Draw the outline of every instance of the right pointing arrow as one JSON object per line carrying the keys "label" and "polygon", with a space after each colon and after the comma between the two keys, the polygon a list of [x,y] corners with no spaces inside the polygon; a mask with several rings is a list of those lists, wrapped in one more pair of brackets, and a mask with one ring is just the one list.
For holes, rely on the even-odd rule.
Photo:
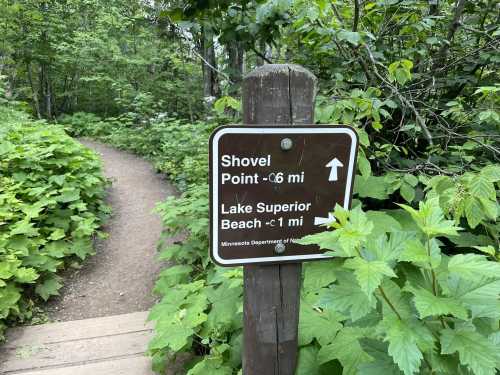
{"label": "right pointing arrow", "polygon": [[342,161],[341,163],[337,158],[333,158],[327,165],[326,163],[326,167],[332,168],[331,169],[328,181],[337,181],[338,179],[338,175],[337,170],[339,167],[343,167]]}
{"label": "right pointing arrow", "polygon": [[314,220],[314,224],[315,226],[324,225],[328,225],[336,221],[336,220],[335,216],[331,213],[329,213],[328,216],[328,218],[320,217],[315,217]]}

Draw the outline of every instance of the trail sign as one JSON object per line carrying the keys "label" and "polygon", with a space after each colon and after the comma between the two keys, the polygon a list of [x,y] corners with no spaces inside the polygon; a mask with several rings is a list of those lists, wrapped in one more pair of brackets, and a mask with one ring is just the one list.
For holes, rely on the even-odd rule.
{"label": "trail sign", "polygon": [[212,258],[218,265],[229,266],[256,263],[275,263],[312,260],[326,258],[323,251],[314,245],[304,246],[293,242],[307,235],[323,231],[324,225],[336,221],[331,211],[337,203],[346,208],[350,206],[358,144],[357,134],[351,127],[337,125],[325,126],[227,126],[216,129],[210,138],[211,253]]}

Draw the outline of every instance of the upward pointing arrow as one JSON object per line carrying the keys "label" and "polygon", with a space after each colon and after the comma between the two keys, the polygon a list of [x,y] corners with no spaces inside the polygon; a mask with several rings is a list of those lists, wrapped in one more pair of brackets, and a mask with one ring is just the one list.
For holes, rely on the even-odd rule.
{"label": "upward pointing arrow", "polygon": [[337,181],[338,179],[338,175],[337,170],[339,167],[343,167],[342,161],[341,163],[337,158],[333,158],[327,165],[326,163],[326,167],[332,168],[331,169],[328,181]]}

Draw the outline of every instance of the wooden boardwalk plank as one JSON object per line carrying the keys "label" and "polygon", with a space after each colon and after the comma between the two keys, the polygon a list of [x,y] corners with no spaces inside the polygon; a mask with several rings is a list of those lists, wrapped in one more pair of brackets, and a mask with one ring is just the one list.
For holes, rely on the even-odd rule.
{"label": "wooden boardwalk plank", "polygon": [[7,350],[7,361],[1,364],[3,371],[14,371],[77,364],[103,360],[137,355],[145,352],[151,336],[151,332],[136,332],[126,334],[54,343],[39,346],[35,345],[31,345],[14,349]]}
{"label": "wooden boardwalk plank", "polygon": [[151,325],[145,323],[147,312],[129,314],[67,322],[54,323],[37,326],[21,327],[11,330],[8,334],[9,341],[6,346],[0,347],[0,374],[51,375],[69,374],[74,375],[87,374],[98,375],[102,374],[113,375],[151,375],[151,361],[144,356],[149,341],[153,335]]}
{"label": "wooden boardwalk plank", "polygon": [[152,323],[146,323],[148,312],[138,312],[134,313],[73,321],[52,323],[34,326],[14,328],[8,331],[6,343],[2,345],[2,348],[14,348],[27,345],[56,343],[63,341],[79,340],[79,339],[121,334],[129,332],[134,332],[152,329]]}
{"label": "wooden boardwalk plank", "polygon": [[42,370],[31,370],[20,372],[7,373],[6,375],[59,375],[141,375],[154,375],[154,373],[151,369],[151,359],[144,357],[127,357],[129,358],[117,359],[114,360],[60,368],[54,368]]}

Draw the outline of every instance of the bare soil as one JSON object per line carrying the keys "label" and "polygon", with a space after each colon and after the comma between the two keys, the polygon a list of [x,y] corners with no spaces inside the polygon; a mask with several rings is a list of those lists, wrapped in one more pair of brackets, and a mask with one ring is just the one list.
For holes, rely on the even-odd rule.
{"label": "bare soil", "polygon": [[157,202],[164,200],[167,196],[176,194],[175,189],[158,174],[153,169],[150,163],[133,155],[90,140],[80,140],[83,144],[101,154],[104,164],[104,174],[113,181],[107,199],[114,212],[103,229],[108,233],[108,238],[104,240],[97,239],[95,245],[96,255],[86,260],[81,269],[66,272],[64,286],[60,291],[60,296],[54,299],[47,307],[50,319],[65,321],[121,314],[148,310],[155,302],[155,297],[152,293],[154,282],[162,265],[157,259],[157,245],[162,229],[161,221],[157,214],[152,212]]}

